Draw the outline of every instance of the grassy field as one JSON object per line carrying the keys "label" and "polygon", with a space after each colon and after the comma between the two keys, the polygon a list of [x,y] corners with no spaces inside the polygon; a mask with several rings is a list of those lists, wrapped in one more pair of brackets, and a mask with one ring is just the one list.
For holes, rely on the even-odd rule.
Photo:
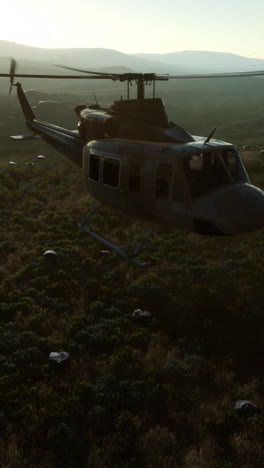
{"label": "grassy field", "polygon": [[[263,409],[264,296],[263,281],[264,231],[232,238],[207,238],[175,231],[151,239],[141,256],[142,260],[155,257],[157,264],[146,269],[140,269],[114,255],[104,255],[102,246],[79,230],[76,225],[94,203],[85,193],[80,170],[51,150],[47,151],[34,142],[15,153],[8,147],[2,147],[4,157],[0,166],[0,234],[0,279],[0,362],[0,465],[7,467],[50,468],[54,467],[124,468],[149,467],[205,468],[248,468],[264,466],[264,426],[262,413],[249,417],[238,416],[234,408],[235,400],[248,399]],[[94,217],[96,231],[119,245],[128,245],[149,228],[139,222],[105,209]],[[244,158],[253,182],[264,188],[264,163],[255,152],[246,152]],[[64,366],[50,366],[49,353],[66,350],[71,355]],[[144,324],[135,323],[130,316],[137,307],[152,313],[152,321]],[[56,262],[48,262],[42,255],[49,248],[59,253]],[[36,160],[36,156],[45,150],[46,160]],[[16,159],[17,166],[7,165],[9,158]],[[34,166],[25,166],[25,162],[35,162]]]}

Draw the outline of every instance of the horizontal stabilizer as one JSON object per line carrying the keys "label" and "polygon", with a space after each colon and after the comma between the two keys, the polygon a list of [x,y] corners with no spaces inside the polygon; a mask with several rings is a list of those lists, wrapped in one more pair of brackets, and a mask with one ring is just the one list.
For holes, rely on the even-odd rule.
{"label": "horizontal stabilizer", "polygon": [[32,134],[30,135],[18,135],[10,136],[11,139],[15,141],[26,140],[39,139],[43,137],[40,135]]}

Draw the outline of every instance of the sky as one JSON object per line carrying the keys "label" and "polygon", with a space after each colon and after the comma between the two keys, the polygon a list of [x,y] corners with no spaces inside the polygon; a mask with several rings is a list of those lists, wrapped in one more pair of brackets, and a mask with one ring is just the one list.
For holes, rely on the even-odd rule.
{"label": "sky", "polygon": [[264,0],[253,0],[244,2],[240,0],[104,0],[10,0],[2,4],[0,39],[43,48],[108,48],[127,53],[164,53],[185,50],[200,50],[229,52],[256,58],[264,58],[263,22],[264,14]]}

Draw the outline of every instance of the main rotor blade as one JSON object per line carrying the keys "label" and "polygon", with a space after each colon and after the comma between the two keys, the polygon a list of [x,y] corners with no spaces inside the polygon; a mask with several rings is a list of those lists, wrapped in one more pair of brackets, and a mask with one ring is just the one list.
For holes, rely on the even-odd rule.
{"label": "main rotor blade", "polygon": [[116,73],[99,72],[91,71],[87,70],[79,69],[72,67],[65,66],[63,65],[58,65],[57,63],[56,67],[69,70],[76,71],[82,73],[90,73],[94,75],[100,75],[109,77],[111,74],[111,76],[115,76],[117,77],[121,75]]}
{"label": "main rotor blade", "polygon": [[171,79],[188,79],[219,78],[224,78],[243,77],[260,76],[264,75],[264,70],[258,71],[239,72],[223,73],[218,73],[202,74],[198,74],[176,75],[156,75],[157,80],[158,79],[162,78]]}
{"label": "main rotor blade", "polygon": [[[110,79],[115,81],[118,80],[123,81],[127,81],[132,82],[130,81],[142,79],[143,81],[164,80],[168,80],[168,75],[160,76],[156,75],[153,73],[144,73],[146,74],[138,73],[130,73],[112,74],[92,72],[86,72],[89,73],[96,73],[96,75],[86,76],[88,75],[63,75],[29,74],[0,74],[0,77],[8,77],[14,79],[14,77],[25,78],[35,78],[66,79]],[[77,71],[82,71],[81,69]],[[74,70],[78,69],[71,69]]]}
{"label": "main rotor blade", "polygon": [[81,76],[73,75],[44,75],[38,74],[40,75],[34,74],[12,74],[8,73],[10,74],[0,74],[0,77],[15,78],[40,78],[61,79],[107,79],[107,78],[111,79],[115,79],[115,77],[111,75],[105,76],[91,76],[79,75]]}
{"label": "main rotor blade", "polygon": [[193,74],[175,75],[164,74],[146,73],[135,73],[131,72],[125,73],[116,73],[98,72],[60,65],[55,65],[58,67],[82,73],[85,75],[62,75],[40,74],[16,74],[16,63],[14,59],[11,59],[10,73],[0,74],[0,77],[5,77],[10,78],[11,85],[10,89],[12,89],[14,78],[26,78],[59,79],[70,79],[75,80],[82,79],[86,80],[103,79],[108,79],[132,82],[133,81],[143,81],[148,82],[161,80],[178,79],[199,79],[222,78],[250,77],[255,76],[264,76],[264,70],[242,72],[220,73]]}
{"label": "main rotor blade", "polygon": [[97,72],[81,69],[60,65],[56,65],[57,67],[74,71],[102,76],[109,78],[113,77],[120,80],[121,81],[131,81],[135,80],[142,79],[145,81],[162,80],[168,80],[167,75],[161,75],[159,76],[154,73],[139,73],[135,72],[117,73]]}

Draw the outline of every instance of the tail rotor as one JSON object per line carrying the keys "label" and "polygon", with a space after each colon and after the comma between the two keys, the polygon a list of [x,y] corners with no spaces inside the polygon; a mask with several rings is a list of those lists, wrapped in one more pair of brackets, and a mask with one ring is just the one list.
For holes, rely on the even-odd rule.
{"label": "tail rotor", "polygon": [[10,72],[10,84],[9,95],[10,97],[13,85],[15,74],[16,69],[17,65],[16,61],[12,58],[11,57]]}

